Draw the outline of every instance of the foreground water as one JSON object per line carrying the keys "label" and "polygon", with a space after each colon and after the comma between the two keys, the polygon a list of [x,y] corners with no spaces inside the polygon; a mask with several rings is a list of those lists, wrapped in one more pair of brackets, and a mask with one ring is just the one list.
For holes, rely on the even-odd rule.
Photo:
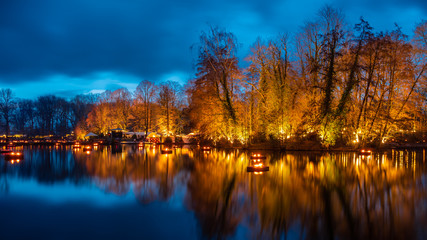
{"label": "foreground water", "polygon": [[264,239],[427,239],[427,192],[425,151],[391,151],[370,156],[360,156],[354,153],[318,153],[308,152],[266,153],[266,161],[271,170],[262,174],[247,173],[246,168],[250,161],[248,152],[236,150],[231,151],[213,150],[209,153],[203,153],[197,148],[177,148],[170,154],[161,154],[158,148],[140,148],[128,145],[121,149],[101,148],[87,152],[66,147],[25,147],[20,149],[25,155],[24,161],[12,162],[0,157],[0,239],[197,239],[201,238]]}

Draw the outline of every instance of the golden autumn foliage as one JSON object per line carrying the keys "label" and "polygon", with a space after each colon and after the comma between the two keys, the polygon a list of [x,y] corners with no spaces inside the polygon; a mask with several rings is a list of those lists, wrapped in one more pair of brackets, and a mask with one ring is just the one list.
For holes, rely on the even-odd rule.
{"label": "golden autumn foliage", "polygon": [[107,91],[101,95],[95,107],[88,115],[86,129],[99,133],[106,133],[108,129],[119,128],[137,131],[157,131],[167,135],[194,132],[215,143],[246,144],[269,142],[277,146],[286,146],[287,142],[316,141],[326,147],[337,145],[379,145],[404,134],[417,133],[424,134],[427,129],[425,124],[427,96],[427,56],[426,20],[417,25],[411,41],[397,26],[393,31],[375,32],[368,22],[362,19],[352,29],[345,21],[344,15],[334,8],[327,6],[321,9],[314,20],[305,23],[296,35],[286,34],[266,40],[259,38],[254,44],[244,63],[239,63],[237,37],[232,33],[214,26],[200,36],[195,79],[189,80],[184,93],[175,82],[155,84],[148,81],[142,81],[133,95],[125,89],[119,89],[113,92]]}
{"label": "golden autumn foliage", "polygon": [[244,143],[271,141],[276,144],[284,145],[292,139],[302,139],[306,136],[316,134],[323,146],[381,144],[398,135],[425,131],[425,126],[426,80],[426,21],[421,22],[417,27],[412,41],[397,27],[391,32],[374,32],[369,23],[362,19],[353,29],[346,27],[344,14],[328,6],[320,10],[315,21],[306,23],[296,37],[295,41],[290,41],[289,35],[282,35],[267,41],[258,39],[251,49],[251,54],[245,59],[249,65],[245,70],[238,67],[236,55],[236,39],[232,33],[212,27],[209,33],[202,33],[200,45],[196,77],[187,88],[191,121],[192,119],[194,129],[217,142],[225,138],[231,142],[238,140]]}

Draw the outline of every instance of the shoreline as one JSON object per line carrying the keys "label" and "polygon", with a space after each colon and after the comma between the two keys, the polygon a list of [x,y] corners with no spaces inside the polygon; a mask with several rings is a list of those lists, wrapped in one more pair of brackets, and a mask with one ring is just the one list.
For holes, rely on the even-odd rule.
{"label": "shoreline", "polygon": [[[214,148],[227,150],[236,149],[252,151],[269,151],[280,152],[293,151],[300,152],[304,151],[313,152],[357,152],[363,149],[368,149],[376,152],[394,150],[410,150],[427,149],[427,143],[407,143],[401,144],[395,143],[391,144],[387,144],[377,147],[348,146],[324,147],[315,142],[310,143],[306,142],[285,144],[284,146],[279,146],[266,143],[253,144],[246,146],[225,146],[220,144],[202,143],[187,143],[182,142],[178,143],[155,143],[160,145],[197,146],[210,146]],[[13,141],[13,145],[6,144],[5,142],[0,143],[0,147],[28,146],[65,145],[72,145],[74,141],[48,140],[44,141],[19,140],[17,141]],[[138,144],[139,140],[134,142],[121,142],[117,144],[129,145]],[[114,145],[108,141],[101,145]],[[83,140],[82,144],[88,144],[89,142]]]}

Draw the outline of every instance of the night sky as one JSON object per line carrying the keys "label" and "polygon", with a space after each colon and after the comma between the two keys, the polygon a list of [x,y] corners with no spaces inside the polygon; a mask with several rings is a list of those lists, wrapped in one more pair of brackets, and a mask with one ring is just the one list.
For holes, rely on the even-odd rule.
{"label": "night sky", "polygon": [[362,15],[376,31],[393,30],[395,22],[400,26],[405,34],[411,35],[415,25],[427,17],[427,0],[385,0],[337,1],[299,0],[266,1],[228,0],[205,1],[201,0],[182,1],[170,0],[140,1],[126,0],[74,0],[70,1],[50,0],[1,0],[0,5],[0,88],[11,88],[18,98],[34,98],[41,95],[50,94],[70,98],[78,94],[93,92],[100,92],[106,89],[113,90],[124,86],[132,92],[139,82],[145,79],[155,82],[170,80],[178,81],[184,84],[194,76],[195,70],[194,64],[197,57],[197,46],[201,32],[207,30],[209,25],[220,26],[235,34],[240,44],[239,55],[242,58],[248,54],[250,47],[257,37],[267,38],[283,33],[295,34],[306,20],[312,20],[320,8],[326,4],[341,9],[346,16],[346,20],[352,27]]}

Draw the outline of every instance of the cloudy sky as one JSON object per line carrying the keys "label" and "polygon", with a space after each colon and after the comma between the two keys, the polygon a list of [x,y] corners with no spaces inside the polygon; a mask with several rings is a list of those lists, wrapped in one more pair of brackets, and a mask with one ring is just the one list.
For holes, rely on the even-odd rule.
{"label": "cloudy sky", "polygon": [[11,88],[17,97],[30,98],[48,94],[69,98],[77,94],[102,91],[106,89],[114,90],[123,86],[133,91],[139,82],[145,79],[156,82],[172,80],[184,83],[195,75],[194,64],[197,54],[197,45],[201,31],[207,30],[209,25],[217,25],[234,33],[240,44],[239,54],[243,56],[247,54],[250,47],[257,37],[269,38],[279,33],[295,34],[304,22],[313,18],[322,6],[329,4],[342,10],[349,24],[354,25],[362,15],[377,31],[393,30],[394,22],[401,26],[404,33],[411,35],[415,25],[423,19],[427,19],[427,0],[375,0],[344,1],[334,0],[327,1],[311,0],[253,0],[217,0],[213,1],[199,0],[180,1],[174,0],[115,0],[1,0],[0,8],[0,88]]}

